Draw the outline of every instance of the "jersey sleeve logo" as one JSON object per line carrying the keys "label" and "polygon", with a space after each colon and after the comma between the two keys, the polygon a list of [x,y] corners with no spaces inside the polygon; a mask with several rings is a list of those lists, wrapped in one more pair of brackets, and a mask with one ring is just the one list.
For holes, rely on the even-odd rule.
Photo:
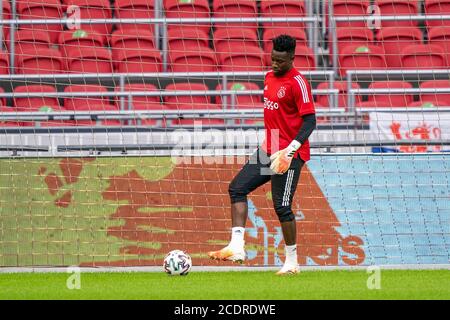
{"label": "jersey sleeve logo", "polygon": [[277,93],[277,97],[280,99],[284,97],[286,93],[286,89],[283,85],[282,88],[281,86]]}

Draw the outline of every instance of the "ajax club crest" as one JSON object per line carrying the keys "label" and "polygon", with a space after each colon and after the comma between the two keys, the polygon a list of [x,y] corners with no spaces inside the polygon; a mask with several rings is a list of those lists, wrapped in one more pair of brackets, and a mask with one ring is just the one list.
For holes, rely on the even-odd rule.
{"label": "ajax club crest", "polygon": [[284,97],[286,93],[286,88],[283,86],[281,86],[277,93],[278,98],[280,99]]}

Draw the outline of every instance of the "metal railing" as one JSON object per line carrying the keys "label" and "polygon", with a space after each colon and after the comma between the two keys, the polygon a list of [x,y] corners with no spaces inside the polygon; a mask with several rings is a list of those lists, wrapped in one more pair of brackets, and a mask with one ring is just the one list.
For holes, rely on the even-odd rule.
{"label": "metal railing", "polygon": [[[98,157],[105,153],[106,156],[112,156],[116,155],[121,156],[126,155],[130,152],[137,151],[141,152],[150,151],[155,153],[151,156],[177,156],[176,150],[183,150],[185,153],[190,150],[194,152],[201,153],[205,151],[210,151],[217,152],[218,150],[229,151],[230,149],[240,150],[244,150],[247,155],[252,154],[259,145],[258,143],[246,142],[232,144],[232,145],[224,143],[221,144],[201,142],[203,143],[187,144],[183,145],[177,144],[159,144],[155,143],[147,144],[108,144],[58,145],[55,147],[55,151],[70,156],[70,152],[87,152],[89,155]],[[400,140],[392,141],[388,140],[360,141],[322,142],[310,142],[310,149],[325,149],[330,153],[332,149],[339,148],[369,147],[422,146],[450,146],[450,140],[445,139],[431,141],[417,140]],[[7,152],[11,152],[11,156],[15,157],[20,156],[19,152],[51,153],[51,146],[40,146],[0,145],[0,151]],[[145,152],[144,155],[150,155]]]}
{"label": "metal railing", "polygon": [[[235,119],[250,119],[263,117],[263,108],[237,109],[228,110],[208,109],[198,109],[163,110],[114,110],[104,111],[100,110],[90,111],[55,111],[47,112],[43,111],[29,112],[6,112],[0,113],[0,121],[37,121],[60,120],[84,120],[88,119],[103,120],[122,120],[145,119],[205,119],[203,118],[228,120]],[[355,115],[342,109],[336,110],[318,109],[315,113],[319,116],[333,116],[338,117],[342,116],[351,117]]]}
{"label": "metal railing", "polygon": [[[222,103],[221,107],[225,110],[229,107],[234,108],[236,107],[236,96],[252,95],[262,97],[263,90],[198,90],[158,91],[125,91],[121,87],[122,91],[97,92],[93,91],[89,92],[63,92],[45,93],[45,97],[52,98],[67,98],[88,97],[92,97],[96,98],[101,97],[120,98],[120,110],[133,110],[133,97],[159,97],[162,101],[164,97],[195,96],[221,97],[230,96],[231,98],[231,103],[229,106]],[[22,98],[43,97],[43,92],[10,93],[4,93],[0,92],[0,98]],[[338,95],[339,91],[338,89],[312,89],[312,95],[323,94],[321,95],[330,94],[336,96]],[[125,98],[129,99],[127,105],[125,108]]]}

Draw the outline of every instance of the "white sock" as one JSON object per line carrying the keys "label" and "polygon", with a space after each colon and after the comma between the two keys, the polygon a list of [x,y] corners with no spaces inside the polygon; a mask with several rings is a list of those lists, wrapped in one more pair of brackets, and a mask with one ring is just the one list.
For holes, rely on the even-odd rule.
{"label": "white sock", "polygon": [[238,248],[239,249],[244,247],[244,243],[245,228],[243,227],[233,227],[232,230],[232,235],[231,240],[229,245],[234,248]]}
{"label": "white sock", "polygon": [[285,263],[288,264],[292,265],[296,265],[298,264],[297,253],[297,245],[295,244],[290,246],[285,245],[285,254],[286,258]]}

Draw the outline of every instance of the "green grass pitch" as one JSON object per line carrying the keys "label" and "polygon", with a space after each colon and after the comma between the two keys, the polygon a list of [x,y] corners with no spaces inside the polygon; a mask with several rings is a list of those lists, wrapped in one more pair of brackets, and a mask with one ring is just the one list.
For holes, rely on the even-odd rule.
{"label": "green grass pitch", "polygon": [[83,300],[96,299],[117,299],[126,300],[130,299],[161,300],[304,300],[327,299],[391,299],[396,300],[421,299],[433,299],[446,300],[450,299],[450,270],[381,270],[380,289],[368,289],[367,280],[370,275],[364,271],[304,271],[294,276],[276,276],[273,271],[261,272],[243,272],[239,271],[221,272],[192,272],[186,276],[169,276],[161,272],[143,273],[139,272],[121,273],[80,273],[80,289],[68,289],[66,283],[71,274],[67,273],[20,273],[0,274],[0,300],[22,299],[79,299]]}

